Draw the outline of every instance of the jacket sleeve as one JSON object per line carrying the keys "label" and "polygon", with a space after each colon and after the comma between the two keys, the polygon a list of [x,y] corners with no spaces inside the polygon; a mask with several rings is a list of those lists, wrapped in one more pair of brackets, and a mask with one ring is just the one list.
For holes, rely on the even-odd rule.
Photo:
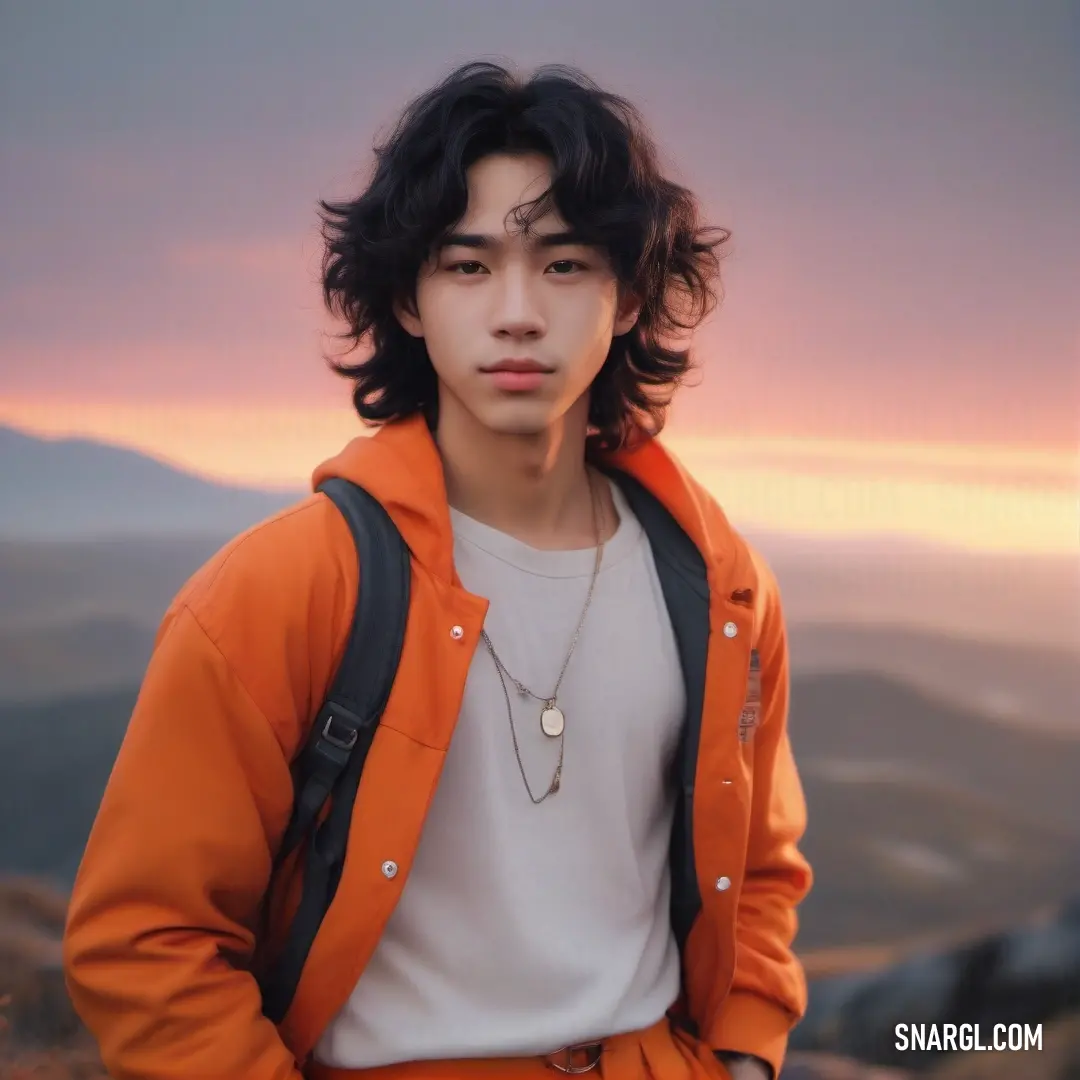
{"label": "jacket sleeve", "polygon": [[786,627],[777,585],[764,561],[754,554],[759,569],[760,606],[757,640],[762,669],[761,724],[754,738],[753,787],[747,863],[737,911],[737,955],[732,987],[704,1041],[714,1048],[761,1058],[779,1076],[791,1028],[806,1014],[807,992],[803,968],[792,949],[798,923],[796,909],[812,887],[812,870],[798,847],[806,828],[806,806],[788,735],[789,663]]}
{"label": "jacket sleeve", "polygon": [[97,1041],[108,1073],[119,1080],[171,1080],[218,1077],[251,1080],[301,1080],[301,1072],[274,1025],[262,1016],[258,984],[243,967],[254,946],[253,925],[271,867],[271,838],[281,833],[288,818],[291,787],[287,756],[271,726],[190,609],[178,602],[163,622],[131,721],[105,792],[75,882],[63,944],[65,976],[74,1008]]}

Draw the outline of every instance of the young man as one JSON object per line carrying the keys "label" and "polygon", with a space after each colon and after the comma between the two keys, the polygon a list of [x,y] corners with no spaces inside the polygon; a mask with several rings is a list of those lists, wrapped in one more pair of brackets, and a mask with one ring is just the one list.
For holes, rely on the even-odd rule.
{"label": "young man", "polygon": [[[344,519],[321,492],[238,538],[193,577],[169,610],[77,878],[64,946],[70,995],[119,1080],[214,1077],[254,1080],[534,1076],[590,1071],[609,1080],[776,1077],[791,1027],[805,1011],[805,981],[790,944],[812,874],[797,848],[806,814],[787,735],[788,667],[784,626],[775,581],[709,497],[657,441],[666,405],[690,360],[673,339],[710,310],[724,233],[702,230],[691,195],[663,177],[635,111],[574,73],[552,68],[521,84],[499,67],[469,64],[413,104],[379,156],[369,187],[352,203],[325,205],[325,297],[369,355],[341,371],[355,381],[355,407],[378,433],[355,440],[313,476],[350,478],[383,504],[411,549],[411,604],[401,664],[360,782],[342,877],[283,1021],[267,1020],[253,968],[286,927],[301,875],[285,880],[264,941],[258,917],[294,797],[289,773],[343,654],[363,573]],[[707,570],[708,616],[697,641],[677,641],[651,545],[612,469],[637,479],[693,541]],[[679,650],[700,645],[702,685],[684,678]]]}

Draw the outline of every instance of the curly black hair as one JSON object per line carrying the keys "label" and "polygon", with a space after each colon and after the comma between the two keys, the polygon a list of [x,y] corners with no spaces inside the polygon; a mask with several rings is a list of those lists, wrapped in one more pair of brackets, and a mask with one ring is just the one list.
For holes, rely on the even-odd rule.
{"label": "curly black hair", "polygon": [[590,392],[590,445],[606,451],[626,446],[637,433],[659,433],[673,394],[691,366],[690,349],[675,347],[674,337],[697,326],[718,302],[720,249],[730,238],[729,230],[701,226],[696,200],[689,191],[661,175],[656,149],[637,110],[625,99],[603,90],[577,69],[546,65],[525,81],[493,62],[467,63],[408,105],[388,140],[375,148],[375,167],[368,186],[354,201],[319,203],[325,244],[321,283],[327,308],[346,322],[350,352],[365,342],[371,351],[357,364],[330,359],[332,370],[354,381],[353,402],[362,420],[374,426],[422,411],[433,424],[437,411],[437,380],[423,341],[407,334],[394,313],[395,302],[413,302],[418,274],[437,243],[467,212],[467,169],[491,153],[539,152],[552,162],[552,184],[541,197],[515,210],[515,221],[524,230],[554,207],[570,227],[607,251],[620,286],[641,302],[640,315],[631,331],[616,338]]}

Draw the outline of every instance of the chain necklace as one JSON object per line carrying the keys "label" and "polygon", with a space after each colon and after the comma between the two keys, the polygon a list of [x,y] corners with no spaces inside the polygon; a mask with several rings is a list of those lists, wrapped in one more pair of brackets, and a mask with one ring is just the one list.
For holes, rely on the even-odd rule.
{"label": "chain necklace", "polygon": [[[546,697],[538,695],[518,680],[508,671],[496,652],[486,630],[481,630],[481,635],[496,667],[504,695],[516,759],[527,791],[532,802],[537,805],[559,790],[563,765],[565,717],[557,702],[558,692],[579,639],[586,615],[590,606],[602,560],[604,543],[599,521],[598,498],[590,475],[589,480],[596,544],[596,556],[589,587],[584,605],[552,694]],[[530,697],[543,704],[540,717],[541,729],[547,737],[560,739],[559,759],[552,779],[546,792],[538,798],[533,793],[526,774],[517,738],[509,693],[506,683],[508,678],[520,695]]]}

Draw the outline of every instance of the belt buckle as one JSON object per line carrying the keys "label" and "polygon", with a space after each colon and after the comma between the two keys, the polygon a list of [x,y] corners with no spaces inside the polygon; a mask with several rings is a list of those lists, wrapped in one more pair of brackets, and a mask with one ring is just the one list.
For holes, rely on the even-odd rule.
{"label": "belt buckle", "polygon": [[[559,1049],[544,1057],[545,1063],[551,1068],[563,1074],[578,1075],[590,1072],[599,1064],[603,1048],[601,1042],[595,1041],[570,1045]],[[587,1056],[584,1064],[575,1064],[575,1053],[583,1053]],[[565,1055],[565,1064],[560,1063],[557,1059],[561,1055]]]}

